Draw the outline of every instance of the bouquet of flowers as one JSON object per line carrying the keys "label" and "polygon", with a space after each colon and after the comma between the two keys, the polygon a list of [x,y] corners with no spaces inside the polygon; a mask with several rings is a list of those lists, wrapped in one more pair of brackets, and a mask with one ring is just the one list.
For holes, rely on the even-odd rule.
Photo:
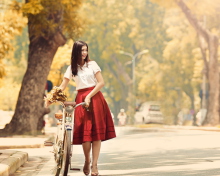
{"label": "bouquet of flowers", "polygon": [[46,97],[44,99],[49,101],[50,103],[54,103],[58,101],[65,102],[67,100],[67,96],[65,94],[62,90],[62,89],[56,86],[54,86],[50,93],[48,93]]}

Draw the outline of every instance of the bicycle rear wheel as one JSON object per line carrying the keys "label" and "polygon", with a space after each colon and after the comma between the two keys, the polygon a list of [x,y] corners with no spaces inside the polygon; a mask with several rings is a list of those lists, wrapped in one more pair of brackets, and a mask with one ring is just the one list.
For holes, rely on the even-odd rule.
{"label": "bicycle rear wheel", "polygon": [[63,154],[62,165],[61,174],[62,172],[63,176],[67,176],[69,168],[70,162],[72,161],[70,161],[71,145],[71,132],[73,131],[69,130],[66,130],[65,133],[64,141],[63,146]]}

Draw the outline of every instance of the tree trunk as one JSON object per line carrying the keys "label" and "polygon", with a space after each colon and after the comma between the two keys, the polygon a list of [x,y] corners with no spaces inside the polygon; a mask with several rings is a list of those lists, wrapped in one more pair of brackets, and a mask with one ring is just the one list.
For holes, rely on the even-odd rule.
{"label": "tree trunk", "polygon": [[219,124],[219,79],[218,62],[217,58],[218,52],[218,38],[215,36],[210,36],[209,41],[209,64],[208,71],[209,69],[208,76],[209,86],[209,90],[208,105],[207,116],[205,120],[204,125],[215,125]]}
{"label": "tree trunk", "polygon": [[180,7],[183,12],[190,23],[194,28],[197,31],[198,35],[202,36],[208,44],[209,56],[208,68],[207,72],[209,85],[209,92],[207,116],[204,122],[204,125],[217,125],[219,122],[219,81],[218,60],[218,40],[219,40],[217,36],[209,32],[210,31],[203,26],[202,26],[191,12],[190,10],[183,1],[184,0],[176,0],[177,5]]}
{"label": "tree trunk", "polygon": [[49,40],[44,39],[46,38],[40,37],[34,41],[30,40],[28,60],[28,66],[22,82],[22,84],[17,103],[15,113],[10,123],[6,125],[6,127],[2,130],[0,132],[1,135],[26,134],[30,134],[34,135],[38,133],[37,132],[39,121],[45,113],[45,109],[43,105],[44,104],[43,100],[44,96],[46,82],[47,78],[53,58],[59,46],[63,45],[66,42],[63,36],[58,32]]}

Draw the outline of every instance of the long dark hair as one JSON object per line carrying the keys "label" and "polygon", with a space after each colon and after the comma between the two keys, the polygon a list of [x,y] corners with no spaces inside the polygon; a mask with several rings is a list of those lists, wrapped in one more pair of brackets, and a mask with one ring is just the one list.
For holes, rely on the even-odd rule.
{"label": "long dark hair", "polygon": [[[81,68],[82,64],[82,48],[83,46],[87,46],[87,51],[88,49],[88,44],[86,42],[82,41],[78,41],[74,42],[72,50],[71,61],[71,67],[73,76],[76,76],[78,72],[78,66],[80,66]],[[87,56],[84,61],[87,63],[90,61],[88,53],[87,52]]]}

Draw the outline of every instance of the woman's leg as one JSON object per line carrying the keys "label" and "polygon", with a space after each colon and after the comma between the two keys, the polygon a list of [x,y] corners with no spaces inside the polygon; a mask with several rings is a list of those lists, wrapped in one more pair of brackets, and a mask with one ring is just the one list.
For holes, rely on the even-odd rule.
{"label": "woman's leg", "polygon": [[90,162],[90,156],[91,146],[91,142],[89,141],[87,142],[85,142],[82,144],[85,158],[85,161]]}
{"label": "woman's leg", "polygon": [[91,142],[86,142],[82,144],[85,158],[85,163],[84,164],[83,171],[85,175],[89,175],[90,171],[90,161],[91,163],[90,156],[91,146]]}
{"label": "woman's leg", "polygon": [[92,165],[95,165],[93,166],[97,165],[98,160],[100,152],[101,144],[101,140],[97,141],[93,141],[92,144]]}

